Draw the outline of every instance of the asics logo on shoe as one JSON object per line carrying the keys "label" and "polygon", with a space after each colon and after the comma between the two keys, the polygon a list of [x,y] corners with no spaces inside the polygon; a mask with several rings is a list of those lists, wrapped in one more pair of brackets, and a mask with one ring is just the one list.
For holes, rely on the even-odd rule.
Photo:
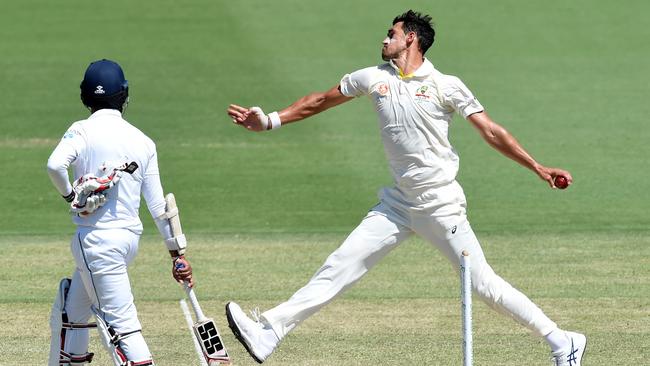
{"label": "asics logo on shoe", "polygon": [[565,350],[552,353],[552,359],[554,366],[580,366],[585,352],[587,341],[586,336],[582,334],[571,332],[565,332],[570,343],[570,349],[568,346]]}
{"label": "asics logo on shoe", "polygon": [[578,349],[574,347],[573,339],[571,339],[571,351],[568,355],[567,357],[568,365],[571,366],[577,365],[577,352],[579,351]]}

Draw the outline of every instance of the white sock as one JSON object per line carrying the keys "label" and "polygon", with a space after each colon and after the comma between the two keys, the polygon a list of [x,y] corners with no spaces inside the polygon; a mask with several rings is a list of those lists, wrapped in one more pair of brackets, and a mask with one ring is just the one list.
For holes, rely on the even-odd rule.
{"label": "white sock", "polygon": [[570,347],[570,340],[564,331],[558,328],[553,331],[545,336],[544,338],[551,348],[552,352],[557,352]]}

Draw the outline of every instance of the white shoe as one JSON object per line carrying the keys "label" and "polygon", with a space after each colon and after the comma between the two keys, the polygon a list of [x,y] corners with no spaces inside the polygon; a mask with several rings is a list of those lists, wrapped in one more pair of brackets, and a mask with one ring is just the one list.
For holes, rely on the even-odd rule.
{"label": "white shoe", "polygon": [[563,350],[558,352],[552,353],[551,361],[552,361],[554,366],[581,366],[581,363],[586,347],[587,340],[585,335],[578,333],[566,331],[566,335],[570,340],[571,345],[569,349]]}
{"label": "white shoe", "polygon": [[235,336],[245,348],[254,360],[261,364],[270,356],[279,343],[279,339],[271,327],[263,325],[259,320],[252,320],[243,312],[240,306],[233,302],[229,302],[226,306],[226,314],[229,326]]}

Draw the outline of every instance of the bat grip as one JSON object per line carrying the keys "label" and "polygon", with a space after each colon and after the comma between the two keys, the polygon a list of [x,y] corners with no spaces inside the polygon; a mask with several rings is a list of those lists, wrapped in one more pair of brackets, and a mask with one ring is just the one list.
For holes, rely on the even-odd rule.
{"label": "bat grip", "polygon": [[188,283],[184,281],[183,285],[191,305],[196,315],[197,321],[202,321],[206,319],[206,318],[199,304],[195,294],[193,288],[189,287]]}
{"label": "bat grip", "polygon": [[[206,318],[200,306],[192,288],[190,287],[188,281],[183,281],[183,287],[186,293],[197,318],[197,322],[206,319]],[[183,263],[176,263],[175,266],[176,269],[181,269],[185,267]]]}

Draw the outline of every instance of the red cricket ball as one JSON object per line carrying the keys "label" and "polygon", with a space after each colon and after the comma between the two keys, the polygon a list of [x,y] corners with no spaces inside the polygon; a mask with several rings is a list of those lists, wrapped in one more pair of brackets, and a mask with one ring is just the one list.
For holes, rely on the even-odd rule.
{"label": "red cricket ball", "polygon": [[559,175],[555,177],[554,182],[555,187],[556,187],[560,189],[564,189],[568,187],[568,180],[565,176]]}

